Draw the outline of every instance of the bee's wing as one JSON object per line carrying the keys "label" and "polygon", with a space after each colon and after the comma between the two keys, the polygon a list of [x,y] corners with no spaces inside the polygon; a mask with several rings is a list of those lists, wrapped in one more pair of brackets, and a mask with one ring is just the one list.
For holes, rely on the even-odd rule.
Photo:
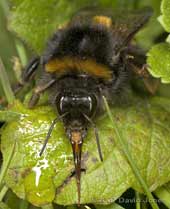
{"label": "bee's wing", "polygon": [[139,10],[131,11],[129,11],[123,10],[119,12],[115,12],[112,17],[113,27],[113,36],[115,37],[115,41],[117,40],[116,48],[119,50],[123,47],[126,46],[133,37],[147,22],[152,14],[152,9],[147,7]]}
{"label": "bee's wing", "polygon": [[152,14],[152,9],[148,7],[141,9],[133,11],[127,10],[125,9],[115,10],[94,7],[90,8],[85,8],[81,10],[74,16],[73,17],[73,21],[78,22],[81,24],[89,24],[93,17],[96,16],[104,16],[108,17],[112,20],[112,24],[111,29],[113,33],[113,37],[115,40],[115,47],[116,51],[119,51],[122,47],[126,46],[131,39],[132,39],[136,32],[138,32],[142,27],[149,19]]}

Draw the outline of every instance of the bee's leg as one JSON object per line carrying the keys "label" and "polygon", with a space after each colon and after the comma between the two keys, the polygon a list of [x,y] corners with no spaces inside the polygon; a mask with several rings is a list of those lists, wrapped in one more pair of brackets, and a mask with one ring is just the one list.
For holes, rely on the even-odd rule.
{"label": "bee's leg", "polygon": [[131,69],[135,75],[136,75],[140,78],[149,78],[151,76],[148,71],[147,68],[147,64],[143,64],[141,67],[134,65],[136,64],[131,63],[129,64],[131,68]]}
{"label": "bee's leg", "polygon": [[[72,177],[76,175],[76,171],[74,169],[72,172],[71,170],[71,174],[70,177]],[[86,168],[81,168],[81,172],[84,173],[86,173]]]}
{"label": "bee's leg", "polygon": [[154,95],[158,89],[160,84],[160,80],[158,79],[144,79],[146,78],[143,79],[145,86],[150,93]]}
{"label": "bee's leg", "polygon": [[103,157],[101,148],[100,143],[98,130],[96,126],[92,120],[85,114],[83,112],[84,117],[90,122],[93,127],[95,135],[97,147],[99,155],[101,161],[103,161]]}
{"label": "bee's leg", "polygon": [[47,83],[39,85],[35,88],[31,98],[29,101],[28,107],[31,108],[32,108],[38,103],[41,93],[42,93],[54,84],[56,81],[55,79],[52,79],[47,82]]}
{"label": "bee's leg", "polygon": [[29,82],[35,74],[36,71],[40,63],[40,57],[34,57],[28,64],[23,71],[21,78],[21,82],[15,85],[17,86],[14,86],[14,93],[16,94],[23,88],[25,84]]}
{"label": "bee's leg", "polygon": [[146,64],[146,52],[142,49],[140,47],[133,45],[129,45],[131,46],[128,46],[125,52],[127,56],[127,59],[131,60],[129,61],[131,62],[138,66],[142,66],[145,62]]}
{"label": "bee's leg", "polygon": [[147,64],[143,64],[146,63],[146,53],[140,48],[136,46],[129,46],[129,48],[127,48],[127,57],[126,57],[128,65],[131,70],[133,75],[143,79],[144,84],[148,91],[149,92],[152,94],[154,94],[157,90],[159,86],[160,82],[160,80],[153,77],[151,75],[148,70],[148,68]]}
{"label": "bee's leg", "polygon": [[160,84],[160,80],[152,77],[149,73],[147,69],[147,65],[145,64],[140,68],[135,65],[131,64],[131,68],[135,74],[143,79],[144,84],[147,89],[149,93],[154,94],[155,94]]}

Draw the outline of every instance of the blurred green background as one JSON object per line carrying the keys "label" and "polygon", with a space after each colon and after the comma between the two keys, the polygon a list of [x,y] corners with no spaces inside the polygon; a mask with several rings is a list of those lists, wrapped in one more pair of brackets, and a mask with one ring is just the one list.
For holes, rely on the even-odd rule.
{"label": "blurred green background", "polygon": [[[25,45],[15,34],[10,31],[9,32],[8,25],[9,7],[10,7],[7,1],[1,0],[0,1],[0,57],[3,62],[4,66],[11,84],[13,85],[13,84],[17,82],[16,75],[14,72],[13,67],[14,69],[14,59],[18,57],[22,56],[22,62],[24,62],[20,64],[26,65],[28,53]],[[0,97],[3,97],[4,95],[1,82],[0,83]]]}
{"label": "blurred green background", "polygon": [[[7,7],[2,0],[1,2],[0,0],[0,56],[3,61],[4,64],[6,68],[8,74],[11,81],[12,82],[16,79],[12,79],[14,78],[14,74],[12,70],[12,58],[13,56],[17,56],[17,52],[15,44],[14,37],[7,29],[7,20],[6,16],[8,12],[8,8]],[[0,82],[0,95],[4,94],[3,93],[2,87]],[[11,77],[11,73],[13,74]]]}

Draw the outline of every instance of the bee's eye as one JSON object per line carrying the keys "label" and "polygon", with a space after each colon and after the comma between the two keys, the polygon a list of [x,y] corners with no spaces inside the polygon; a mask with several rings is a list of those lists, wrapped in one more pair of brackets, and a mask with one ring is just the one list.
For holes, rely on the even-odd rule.
{"label": "bee's eye", "polygon": [[73,95],[69,96],[65,95],[66,96],[60,96],[59,102],[57,106],[58,106],[58,108],[59,114],[63,114],[67,112],[72,113],[77,113],[81,112],[91,117],[94,112],[95,107],[96,109],[96,104],[97,102],[95,97],[93,96],[87,95],[89,96]]}

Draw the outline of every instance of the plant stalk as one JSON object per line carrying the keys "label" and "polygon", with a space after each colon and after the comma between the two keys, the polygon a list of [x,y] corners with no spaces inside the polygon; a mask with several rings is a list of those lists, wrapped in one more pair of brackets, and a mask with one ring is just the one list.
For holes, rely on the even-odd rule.
{"label": "plant stalk", "polygon": [[136,209],[141,209],[141,200],[139,192],[135,191],[136,201]]}
{"label": "plant stalk", "polygon": [[3,164],[0,175],[0,191],[2,189],[3,183],[4,178],[8,169],[14,154],[16,145],[16,141],[14,141],[14,143],[12,147],[7,160],[3,162]]}
{"label": "plant stalk", "polygon": [[14,94],[11,88],[9,80],[4,66],[1,57],[0,59],[0,81],[2,84],[3,89],[7,100],[9,104],[12,104],[14,102],[15,98]]}
{"label": "plant stalk", "polygon": [[118,140],[121,146],[122,150],[128,161],[130,166],[131,166],[132,170],[138,181],[142,187],[148,198],[149,202],[153,209],[159,209],[158,205],[157,204],[154,200],[154,198],[151,192],[150,192],[148,187],[146,183],[142,177],[138,168],[131,155],[129,151],[128,146],[123,136],[122,132],[118,127],[113,118],[108,104],[106,99],[103,95],[103,99],[106,109],[107,113],[112,123],[112,127],[116,134]]}
{"label": "plant stalk", "polygon": [[168,188],[165,186],[167,185],[163,186],[155,190],[154,193],[164,204],[166,207],[170,209],[170,193],[169,188]]}
{"label": "plant stalk", "polygon": [[42,209],[54,209],[53,205],[52,204],[48,204],[48,205],[41,206]]}
{"label": "plant stalk", "polygon": [[4,185],[1,190],[0,193],[0,203],[2,201],[9,188],[5,185]]}

